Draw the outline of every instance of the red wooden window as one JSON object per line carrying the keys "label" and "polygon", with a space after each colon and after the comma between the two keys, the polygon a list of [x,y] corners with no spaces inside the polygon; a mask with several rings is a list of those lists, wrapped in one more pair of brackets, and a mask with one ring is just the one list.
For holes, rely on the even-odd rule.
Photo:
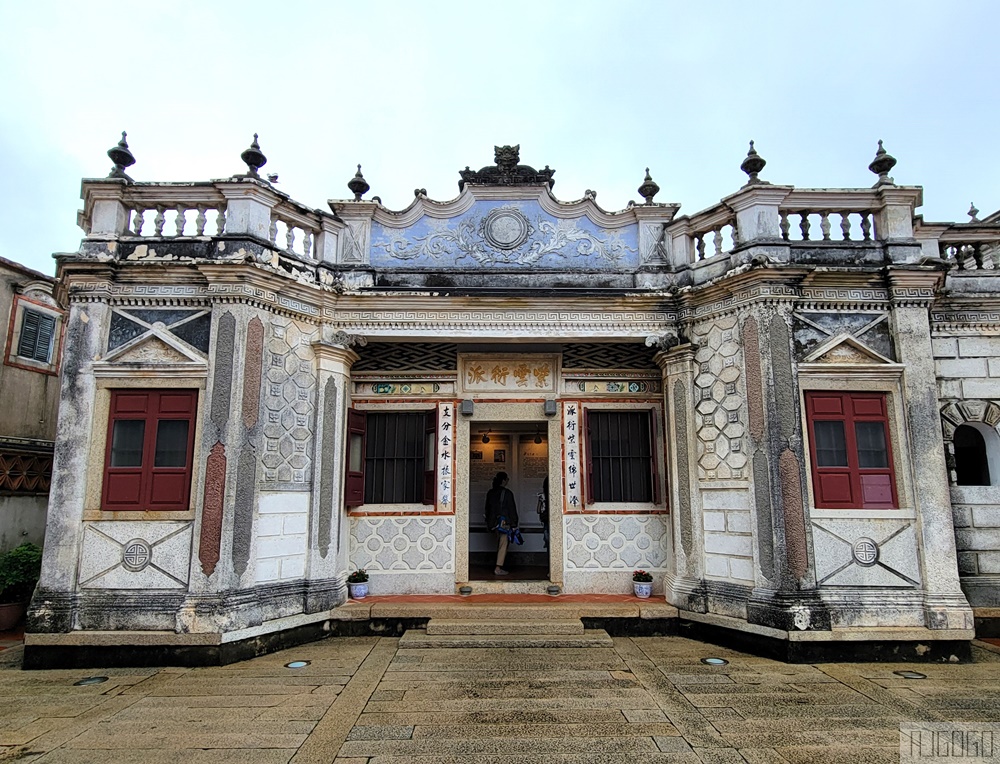
{"label": "red wooden window", "polygon": [[346,459],[345,506],[352,507],[368,504],[435,504],[436,467],[437,411],[413,412],[376,411],[366,412],[349,409],[348,414],[348,435]]}
{"label": "red wooden window", "polygon": [[656,466],[655,432],[652,414],[649,410],[623,411],[584,409],[584,429],[587,434],[586,449],[587,474],[586,497],[587,504],[602,502],[629,502],[646,503],[659,501],[659,481]]}
{"label": "red wooden window", "polygon": [[189,505],[197,390],[112,390],[101,507],[106,510],[187,510]]}
{"label": "red wooden window", "polygon": [[806,404],[811,447],[811,463],[816,507],[838,509],[864,508],[869,509],[894,508],[898,506],[889,434],[886,400],[884,394],[825,392],[806,392]]}

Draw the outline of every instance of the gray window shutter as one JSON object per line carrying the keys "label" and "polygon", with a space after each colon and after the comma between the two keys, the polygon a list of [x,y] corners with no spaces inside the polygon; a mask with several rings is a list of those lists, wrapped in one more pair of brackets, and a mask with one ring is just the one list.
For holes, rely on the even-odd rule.
{"label": "gray window shutter", "polygon": [[56,320],[55,317],[44,314],[37,311],[24,308],[17,356],[45,363],[50,362],[50,355]]}

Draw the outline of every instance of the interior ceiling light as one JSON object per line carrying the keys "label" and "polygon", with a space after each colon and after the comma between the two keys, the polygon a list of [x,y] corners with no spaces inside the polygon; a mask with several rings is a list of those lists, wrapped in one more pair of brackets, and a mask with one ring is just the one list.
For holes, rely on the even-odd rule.
{"label": "interior ceiling light", "polygon": [[543,441],[540,431],[537,428],[536,431],[533,441],[536,444],[541,444]]}
{"label": "interior ceiling light", "polygon": [[489,432],[490,434],[491,430],[489,430],[483,435],[482,439],[482,443],[487,445],[490,441]]}

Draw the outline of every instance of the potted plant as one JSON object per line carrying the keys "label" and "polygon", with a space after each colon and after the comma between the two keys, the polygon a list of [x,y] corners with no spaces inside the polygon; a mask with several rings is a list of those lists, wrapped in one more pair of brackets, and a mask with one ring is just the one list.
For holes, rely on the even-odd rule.
{"label": "potted plant", "polygon": [[0,556],[0,631],[10,630],[16,626],[24,615],[29,600],[40,575],[42,550],[36,545],[31,543],[25,543]]}
{"label": "potted plant", "polygon": [[652,575],[644,570],[634,570],[632,578],[635,597],[644,598],[649,598],[652,592]]}
{"label": "potted plant", "polygon": [[351,598],[356,599],[361,599],[367,596],[368,592],[368,575],[365,569],[359,569],[350,573],[347,580]]}

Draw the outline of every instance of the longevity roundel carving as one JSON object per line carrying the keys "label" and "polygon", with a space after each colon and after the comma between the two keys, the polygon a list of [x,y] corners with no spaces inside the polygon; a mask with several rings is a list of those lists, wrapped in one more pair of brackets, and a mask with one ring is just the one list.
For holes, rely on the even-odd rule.
{"label": "longevity roundel carving", "polygon": [[128,570],[132,572],[138,572],[146,568],[149,564],[151,560],[151,547],[149,543],[142,539],[134,539],[124,544],[122,555],[122,565]]}
{"label": "longevity roundel carving", "polygon": [[481,234],[488,244],[500,250],[513,250],[524,244],[533,231],[532,227],[526,217],[518,209],[509,207],[501,207],[491,211],[483,220],[481,227]]}
{"label": "longevity roundel carving", "polygon": [[855,562],[864,567],[869,567],[873,566],[878,562],[879,556],[879,548],[875,541],[870,538],[864,537],[860,537],[853,543],[852,552]]}

